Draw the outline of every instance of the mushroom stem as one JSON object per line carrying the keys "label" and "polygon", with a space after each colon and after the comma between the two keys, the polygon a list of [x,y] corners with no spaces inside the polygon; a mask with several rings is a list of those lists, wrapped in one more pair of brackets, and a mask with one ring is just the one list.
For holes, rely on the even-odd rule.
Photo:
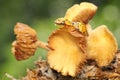
{"label": "mushroom stem", "polygon": [[48,46],[48,44],[39,40],[36,42],[37,47],[45,49],[49,51],[50,50],[51,50]]}

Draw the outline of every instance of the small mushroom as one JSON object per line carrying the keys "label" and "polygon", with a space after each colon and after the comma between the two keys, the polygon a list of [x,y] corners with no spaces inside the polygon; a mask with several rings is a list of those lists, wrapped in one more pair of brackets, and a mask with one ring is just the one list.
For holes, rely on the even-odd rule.
{"label": "small mushroom", "polygon": [[105,66],[109,65],[111,61],[112,61],[115,56],[115,52],[117,52],[117,43],[115,37],[113,35],[108,29],[105,25],[103,25],[98,27],[92,31],[91,32],[87,40],[87,53],[88,59],[92,59],[96,61],[99,67]]}
{"label": "small mushroom", "polygon": [[82,68],[85,61],[86,61],[86,57],[85,53],[86,49],[86,38],[73,27],[67,26],[63,26],[65,27],[60,28],[52,33],[53,34],[49,37],[48,44],[48,45],[52,50],[49,51],[47,57],[48,65],[49,63],[50,67],[58,72],[61,72],[63,76],[64,75],[67,76],[65,75],[75,76],[80,72],[81,66]]}
{"label": "small mushroom", "polygon": [[37,38],[36,31],[28,26],[29,25],[26,25],[22,23],[17,23],[14,29],[14,31],[17,36],[16,37],[16,41],[14,41],[12,45],[13,47],[12,46],[12,51],[15,56],[17,60],[23,60],[28,58],[33,55],[34,55],[35,52],[37,47],[35,43],[37,42]]}
{"label": "small mushroom", "polygon": [[82,22],[86,24],[87,24],[90,19],[92,19],[92,18],[96,12],[97,10],[97,6],[91,3],[86,2],[82,2],[82,3],[79,4],[81,5],[77,4],[76,4],[67,10],[66,14],[64,18],[74,22]]}
{"label": "small mushroom", "polygon": [[[82,3],[79,4],[81,5],[77,4],[73,5],[72,7],[68,9],[65,16],[63,17],[65,18],[58,18],[55,22],[55,24],[60,25],[64,25],[62,26],[67,25],[73,26],[78,29],[80,30],[78,31],[85,32],[87,33],[84,34],[88,35],[89,35],[89,34],[92,29],[90,25],[88,23],[90,19],[92,19],[95,14],[97,10],[97,6],[91,3],[86,2],[82,2]],[[84,26],[79,26],[82,24],[83,25],[84,23]],[[87,28],[87,32],[86,31]]]}
{"label": "small mushroom", "polygon": [[49,47],[48,49],[47,44],[39,40],[38,40],[36,31],[28,26],[28,25],[21,23],[17,23],[14,29],[14,33],[16,34],[16,39],[12,44],[12,53],[16,56],[14,57],[18,60],[24,60],[29,58],[33,55],[34,55],[35,52],[37,48],[38,47],[45,48],[43,49],[49,50]]}

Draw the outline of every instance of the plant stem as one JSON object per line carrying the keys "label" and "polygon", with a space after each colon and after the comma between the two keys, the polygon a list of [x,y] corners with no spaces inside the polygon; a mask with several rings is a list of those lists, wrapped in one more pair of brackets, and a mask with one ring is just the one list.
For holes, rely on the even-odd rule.
{"label": "plant stem", "polygon": [[51,50],[48,46],[48,44],[39,40],[38,40],[36,44],[37,46],[37,47],[45,49],[49,51],[50,50]]}

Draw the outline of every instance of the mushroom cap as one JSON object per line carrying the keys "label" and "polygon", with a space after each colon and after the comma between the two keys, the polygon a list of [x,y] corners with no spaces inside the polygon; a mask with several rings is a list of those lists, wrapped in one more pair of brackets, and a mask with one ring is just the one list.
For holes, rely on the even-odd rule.
{"label": "mushroom cap", "polygon": [[64,18],[65,18],[71,21],[76,22],[84,22],[86,25],[91,18],[92,20],[92,18],[95,14],[97,10],[97,6],[91,3],[86,2],[82,2],[82,3],[79,4],[81,5],[77,4],[76,4],[67,10],[66,14]]}
{"label": "mushroom cap", "polygon": [[86,40],[85,36],[84,36],[78,31],[73,27],[69,26],[65,26],[61,28],[60,28],[52,33],[53,34],[49,37],[48,44],[48,48],[49,46],[52,50],[49,51],[47,56],[47,60],[51,68],[57,71],[58,72],[62,72],[60,73],[63,73],[61,74],[67,76],[65,75],[76,76],[78,72],[79,73],[81,68],[86,60],[86,54],[85,56],[86,46]]}
{"label": "mushroom cap", "polygon": [[105,66],[109,65],[109,64],[113,59],[115,57],[115,53],[117,50],[117,42],[114,36],[113,35],[108,29],[105,25],[103,25],[96,28],[97,29],[92,30],[89,36],[88,35],[87,44],[87,53],[88,59],[92,59],[96,61],[98,65],[98,66],[102,67],[100,66]]}
{"label": "mushroom cap", "polygon": [[14,33],[16,34],[16,42],[15,40],[12,44],[12,51],[15,56],[17,60],[22,60],[27,59],[31,56],[34,55],[35,52],[37,47],[36,45],[37,39],[36,31],[28,26],[28,25],[21,23],[17,23],[14,29]]}

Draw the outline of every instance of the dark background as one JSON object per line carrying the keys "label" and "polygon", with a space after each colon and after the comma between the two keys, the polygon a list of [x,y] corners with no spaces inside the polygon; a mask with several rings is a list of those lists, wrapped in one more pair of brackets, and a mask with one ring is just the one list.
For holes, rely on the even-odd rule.
{"label": "dark background", "polygon": [[17,22],[22,22],[29,25],[35,29],[37,31],[39,39],[43,41],[47,41],[48,38],[52,31],[56,29],[57,28],[54,24],[54,20],[60,17],[64,17],[66,10],[74,4],[79,4],[79,3],[84,1],[91,2],[97,5],[98,6],[98,10],[96,14],[92,20],[91,19],[90,24],[92,25],[92,29],[96,27],[104,24],[108,26],[108,27],[112,32],[115,36],[117,40],[119,45],[120,45],[120,22],[120,4],[119,6],[120,1],[118,0],[0,0],[0,36],[1,34],[0,41],[0,80],[10,80],[6,78],[5,73],[10,73],[8,74],[15,76],[13,77],[19,78],[23,76],[25,76],[26,69],[29,68],[34,68],[34,61],[38,59],[40,55],[44,60],[47,52],[46,51],[42,49],[38,49],[36,52],[35,56],[27,60],[23,61],[18,61],[16,60],[11,52],[11,42],[15,40],[15,36],[13,32],[14,27]]}

